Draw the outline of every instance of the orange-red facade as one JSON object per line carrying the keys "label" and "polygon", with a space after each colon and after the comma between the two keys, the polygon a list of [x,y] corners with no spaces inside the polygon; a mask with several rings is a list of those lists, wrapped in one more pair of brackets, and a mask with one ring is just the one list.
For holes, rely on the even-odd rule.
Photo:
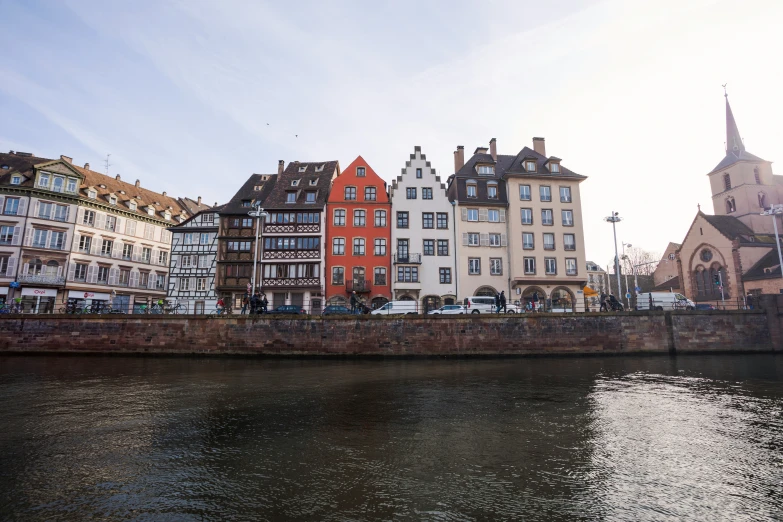
{"label": "orange-red facade", "polygon": [[328,304],[347,304],[353,290],[369,306],[378,306],[391,299],[391,206],[386,190],[386,184],[360,155],[336,177],[333,183],[327,203],[326,222],[326,296]]}

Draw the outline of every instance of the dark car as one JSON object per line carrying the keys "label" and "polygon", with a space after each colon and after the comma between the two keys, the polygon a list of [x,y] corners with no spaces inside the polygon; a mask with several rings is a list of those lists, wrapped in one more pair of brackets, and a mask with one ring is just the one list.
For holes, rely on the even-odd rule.
{"label": "dark car", "polygon": [[324,308],[322,315],[326,316],[331,315],[351,315],[351,311],[349,307],[338,305],[329,305]]}
{"label": "dark car", "polygon": [[295,305],[281,305],[276,308],[267,312],[269,314],[276,314],[299,315],[305,315],[307,312],[301,306]]}
{"label": "dark car", "polygon": [[706,303],[698,303],[696,304],[695,305],[695,310],[715,310],[715,308],[712,304]]}

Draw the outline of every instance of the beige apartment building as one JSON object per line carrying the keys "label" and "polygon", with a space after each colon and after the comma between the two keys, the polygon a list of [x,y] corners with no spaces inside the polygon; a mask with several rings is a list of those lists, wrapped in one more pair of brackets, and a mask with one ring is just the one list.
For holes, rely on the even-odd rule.
{"label": "beige apartment building", "polygon": [[67,306],[103,306],[108,304],[127,312],[138,310],[139,306],[165,298],[171,235],[165,228],[184,220],[200,208],[208,208],[199,201],[173,198],[144,189],[138,180],[132,184],[89,170],[89,163],[77,168],[67,156],[52,160],[18,152],[0,155],[0,275],[0,295],[5,300],[19,297],[24,312],[38,313],[55,312]]}

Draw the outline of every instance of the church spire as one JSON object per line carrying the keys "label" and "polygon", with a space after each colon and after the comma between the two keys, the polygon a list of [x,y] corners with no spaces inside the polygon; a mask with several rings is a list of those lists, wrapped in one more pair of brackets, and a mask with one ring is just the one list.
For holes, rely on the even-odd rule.
{"label": "church spire", "polygon": [[727,154],[731,152],[738,154],[745,149],[744,145],[740,136],[739,131],[730,106],[726,90],[726,86],[724,83],[724,95],[726,99],[726,150]]}

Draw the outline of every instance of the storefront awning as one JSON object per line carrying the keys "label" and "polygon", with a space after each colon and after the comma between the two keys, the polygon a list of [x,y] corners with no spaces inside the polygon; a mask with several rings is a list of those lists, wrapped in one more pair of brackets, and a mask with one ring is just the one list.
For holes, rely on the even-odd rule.
{"label": "storefront awning", "polygon": [[584,296],[587,297],[591,297],[598,296],[599,292],[589,287],[585,287],[583,290],[584,292]]}

